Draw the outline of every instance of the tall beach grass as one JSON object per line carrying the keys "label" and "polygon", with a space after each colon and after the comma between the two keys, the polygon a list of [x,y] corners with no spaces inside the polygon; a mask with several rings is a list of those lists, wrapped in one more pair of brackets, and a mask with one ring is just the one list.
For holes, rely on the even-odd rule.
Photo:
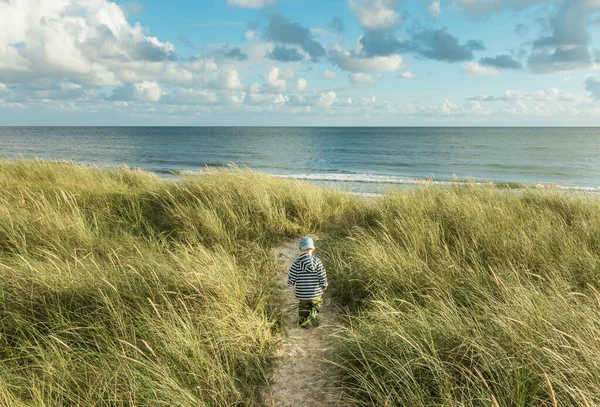
{"label": "tall beach grass", "polygon": [[206,406],[258,405],[258,388],[263,384],[277,340],[278,311],[273,285],[277,263],[270,247],[299,232],[309,233],[342,215],[353,202],[341,194],[324,191],[306,184],[281,181],[263,175],[240,171],[211,172],[177,182],[165,182],[147,173],[126,169],[97,169],[66,163],[24,160],[0,164],[0,405],[13,406]]}
{"label": "tall beach grass", "polygon": [[346,310],[346,322],[335,341],[347,406],[592,406],[600,403],[600,201],[594,196],[523,188],[517,191],[473,184],[391,191],[380,199],[364,199],[307,184],[239,170],[211,171],[172,182],[132,169],[96,169],[68,163],[22,160],[0,163],[0,406],[201,406],[260,405],[258,389],[265,384],[280,334],[280,299],[275,287],[277,264],[272,248],[300,233],[322,235],[318,251],[327,268],[336,305]]}
{"label": "tall beach grass", "polygon": [[597,196],[569,195],[555,191],[524,190],[517,192],[500,192],[492,187],[472,185],[466,187],[430,188],[390,193],[371,207],[368,216],[344,235],[329,240],[327,265],[338,302],[353,310],[338,343],[349,405],[414,406],[589,406],[600,404],[600,201]]}

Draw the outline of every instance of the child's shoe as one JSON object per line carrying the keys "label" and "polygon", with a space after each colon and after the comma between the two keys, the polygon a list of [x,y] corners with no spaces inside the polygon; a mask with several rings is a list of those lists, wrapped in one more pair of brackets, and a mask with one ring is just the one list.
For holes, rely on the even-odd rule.
{"label": "child's shoe", "polygon": [[318,313],[317,308],[313,307],[311,310],[310,316],[309,318],[313,326],[317,327],[318,325],[319,327]]}
{"label": "child's shoe", "polygon": [[308,327],[309,322],[309,318],[303,317],[299,317],[298,321],[298,325],[302,328],[307,329]]}

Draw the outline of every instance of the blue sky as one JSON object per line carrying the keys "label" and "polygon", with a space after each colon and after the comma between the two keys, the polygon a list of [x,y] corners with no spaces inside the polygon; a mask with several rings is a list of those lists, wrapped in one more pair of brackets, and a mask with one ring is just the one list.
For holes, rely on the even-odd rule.
{"label": "blue sky", "polygon": [[470,126],[521,125],[544,126],[600,126],[600,79],[595,58],[600,58],[600,0],[243,0],[163,1],[149,0],[114,2],[103,0],[0,0],[0,125],[265,125]]}

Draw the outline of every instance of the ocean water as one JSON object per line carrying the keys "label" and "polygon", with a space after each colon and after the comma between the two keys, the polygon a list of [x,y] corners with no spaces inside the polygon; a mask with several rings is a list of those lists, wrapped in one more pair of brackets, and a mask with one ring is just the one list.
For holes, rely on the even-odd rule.
{"label": "ocean water", "polygon": [[222,167],[232,164],[275,175],[308,180],[318,184],[332,185],[355,192],[378,193],[390,187],[410,186],[423,179],[432,179],[440,183],[471,177],[483,181],[557,184],[561,187],[600,191],[600,128],[387,128],[343,127],[339,128],[247,127],[0,127],[0,158],[35,157],[106,166],[126,165],[155,172],[167,178],[174,171],[192,172],[204,170],[207,166]]}

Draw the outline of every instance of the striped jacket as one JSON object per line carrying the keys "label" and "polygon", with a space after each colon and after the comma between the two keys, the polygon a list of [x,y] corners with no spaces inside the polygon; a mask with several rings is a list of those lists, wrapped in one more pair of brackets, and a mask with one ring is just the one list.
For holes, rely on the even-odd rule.
{"label": "striped jacket", "polygon": [[323,293],[321,287],[328,286],[325,269],[320,259],[305,253],[299,256],[292,264],[289,270],[288,281],[289,286],[295,285],[295,294],[297,299],[304,300],[314,299],[320,297]]}

